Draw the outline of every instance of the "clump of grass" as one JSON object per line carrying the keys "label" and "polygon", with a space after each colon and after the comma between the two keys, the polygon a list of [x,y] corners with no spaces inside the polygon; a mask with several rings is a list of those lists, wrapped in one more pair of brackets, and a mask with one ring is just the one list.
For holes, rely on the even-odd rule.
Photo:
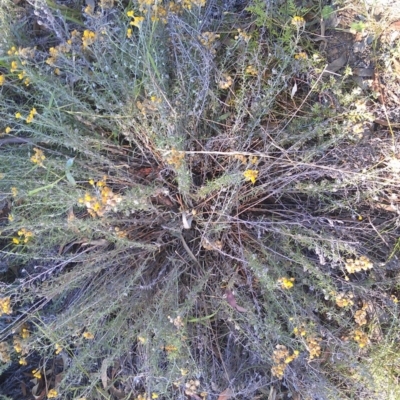
{"label": "clump of grass", "polygon": [[[393,263],[398,246],[396,205],[399,172],[390,146],[397,145],[397,135],[383,138],[373,157],[365,157],[358,130],[375,118],[367,95],[341,77],[327,75],[321,57],[306,28],[310,17],[323,11],[298,7],[292,2],[276,9],[255,0],[246,11],[233,9],[212,18],[217,3],[192,2],[153,4],[139,1],[126,6],[102,1],[96,8],[40,2],[20,8],[10,2],[4,4],[14,18],[2,16],[1,107],[1,197],[0,354],[6,373],[33,378],[28,389],[36,396],[97,399],[102,398],[150,399],[216,398],[222,393],[245,399],[277,391],[292,396],[332,398],[390,396],[398,390],[395,379],[398,363],[394,348],[398,333],[390,319],[396,315],[398,270]],[[386,356],[392,360],[384,377],[375,366]],[[7,394],[19,398],[14,380],[4,385]],[[39,26],[43,32],[26,35],[21,26]],[[335,98],[336,108],[325,102],[325,98]],[[358,154],[359,164],[349,163]]]}

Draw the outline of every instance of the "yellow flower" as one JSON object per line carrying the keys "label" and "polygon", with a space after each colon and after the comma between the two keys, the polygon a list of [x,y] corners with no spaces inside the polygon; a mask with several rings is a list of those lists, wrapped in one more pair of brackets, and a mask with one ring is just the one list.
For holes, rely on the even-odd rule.
{"label": "yellow flower", "polygon": [[14,348],[17,353],[21,353],[22,351],[22,347],[20,341],[16,340],[14,340]]}
{"label": "yellow flower", "polygon": [[307,347],[309,352],[310,360],[320,356],[321,354],[321,348],[320,344],[321,340],[320,338],[311,337],[306,339]]}
{"label": "yellow flower", "polygon": [[44,155],[42,150],[35,148],[33,148],[33,149],[35,153],[30,159],[32,163],[37,164],[40,166],[43,166],[43,162],[46,158]]}
{"label": "yellow flower", "polygon": [[2,73],[0,76],[0,85],[1,87],[4,83],[5,81],[5,77]]}
{"label": "yellow flower", "polygon": [[57,343],[55,345],[55,353],[58,354],[63,350],[62,346]]}
{"label": "yellow flower", "polygon": [[144,21],[144,17],[133,17],[133,21],[130,22],[130,25],[134,26],[140,29],[143,21]]}
{"label": "yellow flower", "polygon": [[295,278],[290,278],[282,277],[284,278],[280,278],[278,281],[283,289],[291,289],[294,285]]}
{"label": "yellow flower", "polygon": [[13,222],[14,221],[14,217],[13,214],[9,214],[8,216],[8,220],[9,222]]}
{"label": "yellow flower", "polygon": [[347,296],[347,295],[343,293],[338,293],[340,294],[337,294],[335,299],[336,303],[337,306],[342,308],[345,307],[351,306],[355,303],[351,300],[352,295],[351,294]]}
{"label": "yellow flower", "polygon": [[86,202],[90,202],[92,199],[91,195],[89,193],[85,193],[84,197],[84,201]]}
{"label": "yellow flower", "polygon": [[258,170],[246,170],[243,174],[246,179],[247,180],[251,181],[253,184],[255,183],[258,176]]}
{"label": "yellow flower", "polygon": [[147,342],[146,338],[142,337],[143,336],[138,336],[138,339],[141,344],[145,344]]}
{"label": "yellow flower", "polygon": [[47,397],[50,398],[56,398],[58,396],[58,392],[54,389],[52,389],[48,392]]}
{"label": "yellow flower", "polygon": [[293,331],[293,333],[297,336],[304,336],[302,337],[306,336],[307,333],[304,327],[302,326],[298,327],[295,327]]}
{"label": "yellow flower", "polygon": [[90,332],[86,331],[87,332],[84,332],[82,336],[86,339],[89,340],[90,340],[94,339],[94,335]]}
{"label": "yellow flower", "polygon": [[305,21],[303,17],[299,16],[294,16],[291,21],[292,25],[294,25],[299,28],[305,25]]}
{"label": "yellow flower", "polygon": [[19,364],[25,366],[27,365],[27,362],[25,358],[20,358],[19,360]]}
{"label": "yellow flower", "polygon": [[86,5],[88,6],[84,9],[84,13],[88,14],[89,15],[93,15],[93,7],[90,5]]}
{"label": "yellow flower", "polygon": [[131,11],[127,11],[126,15],[131,18],[134,18],[134,11],[130,10]]}
{"label": "yellow flower", "polygon": [[218,83],[219,88],[222,89],[226,89],[230,87],[233,83],[233,81],[231,77],[229,75],[225,74],[221,77],[221,78],[219,82]]}
{"label": "yellow flower", "polygon": [[364,348],[365,347],[369,344],[369,340],[367,334],[361,330],[357,329],[353,331],[353,340],[357,342],[360,348]]}
{"label": "yellow flower", "polygon": [[18,194],[18,189],[15,187],[11,187],[11,192],[13,197],[16,197]]}
{"label": "yellow flower", "polygon": [[30,335],[29,330],[26,328],[22,328],[21,333],[21,337],[24,339],[28,338]]}
{"label": "yellow flower", "polygon": [[2,314],[6,314],[8,315],[12,314],[11,303],[11,301],[10,297],[5,297],[7,298],[0,298],[0,317]]}
{"label": "yellow flower", "polygon": [[84,30],[82,37],[82,41],[83,47],[87,47],[92,44],[94,43],[96,37],[96,33],[92,31],[88,30]]}
{"label": "yellow flower", "polygon": [[258,72],[256,68],[254,66],[250,65],[246,68],[246,73],[253,76],[257,76]]}
{"label": "yellow flower", "polygon": [[15,46],[12,46],[7,52],[8,55],[13,55],[17,53],[17,50]]}
{"label": "yellow flower", "polygon": [[308,57],[306,53],[305,52],[301,52],[297,54],[293,57],[296,59],[307,59]]}
{"label": "yellow flower", "polygon": [[15,113],[15,118],[19,119],[19,118],[23,117],[22,116],[20,112],[16,112],[18,113]]}
{"label": "yellow flower", "polygon": [[14,72],[17,71],[18,67],[18,65],[16,61],[12,61],[11,64],[10,72]]}
{"label": "yellow flower", "polygon": [[12,240],[13,244],[17,244],[16,245],[20,244],[20,240],[18,238],[14,237]]}
{"label": "yellow flower", "polygon": [[5,128],[5,133],[8,134],[10,133],[12,129],[8,126]]}
{"label": "yellow flower", "polygon": [[132,30],[133,29],[129,28],[127,30],[126,36],[129,38],[133,37],[132,36]]}
{"label": "yellow flower", "polygon": [[159,397],[160,396],[156,393],[152,393],[151,398],[154,399],[158,399]]}
{"label": "yellow flower", "polygon": [[41,374],[39,370],[40,369],[34,369],[36,370],[32,370],[32,373],[35,378],[39,379],[41,378]]}
{"label": "yellow flower", "polygon": [[233,38],[236,40],[243,39],[244,41],[249,42],[251,38],[251,34],[246,33],[246,32],[239,28],[240,29],[237,29],[238,34]]}

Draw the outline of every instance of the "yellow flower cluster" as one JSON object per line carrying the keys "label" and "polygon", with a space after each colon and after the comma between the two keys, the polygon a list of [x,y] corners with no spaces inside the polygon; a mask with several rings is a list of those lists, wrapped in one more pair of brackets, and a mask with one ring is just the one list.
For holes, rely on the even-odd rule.
{"label": "yellow flower cluster", "polygon": [[32,163],[36,164],[43,167],[43,162],[46,158],[42,150],[41,150],[37,148],[33,148],[33,149],[35,153],[30,159]]}
{"label": "yellow flower cluster", "polygon": [[241,163],[245,165],[250,163],[251,164],[256,165],[258,162],[258,157],[254,156],[250,156],[248,157],[242,154],[235,154],[233,157],[241,162]]}
{"label": "yellow flower cluster", "polygon": [[311,334],[311,335],[307,337],[308,334],[306,328],[302,325],[294,328],[293,332],[296,336],[305,338],[306,346],[309,353],[309,356],[310,360],[320,356],[321,352],[321,348],[320,343],[322,339],[317,337],[314,337],[316,336]]}
{"label": "yellow flower cluster", "polygon": [[280,379],[282,379],[284,375],[285,370],[288,364],[297,358],[299,354],[299,351],[295,350],[291,356],[289,350],[283,345],[277,345],[275,350],[274,350],[272,359],[273,363],[271,370],[272,375]]}
{"label": "yellow flower cluster", "polygon": [[26,230],[28,229],[22,228],[17,232],[18,236],[19,237],[13,237],[12,242],[15,244],[25,244],[29,242],[33,237],[33,232]]}
{"label": "yellow flower cluster", "polygon": [[29,348],[27,343],[25,339],[24,341],[20,336],[14,336],[13,339],[13,346],[16,353],[20,353],[21,355],[25,355],[29,353]]}
{"label": "yellow flower cluster", "polygon": [[5,78],[4,74],[0,74],[0,86],[2,86],[5,82]]}
{"label": "yellow flower cluster", "polygon": [[13,345],[15,352],[21,355],[19,359],[19,364],[22,365],[27,365],[27,361],[26,360],[23,356],[29,353],[29,348],[26,339],[28,339],[30,335],[30,333],[27,327],[26,326],[22,326],[20,330],[18,335],[13,336]]}
{"label": "yellow flower cluster", "polygon": [[247,33],[241,29],[239,29],[241,28],[237,29],[238,34],[234,37],[236,41],[237,40],[241,40],[239,39],[246,41],[244,42],[249,42],[251,38],[251,35]]}
{"label": "yellow flower cluster", "polygon": [[220,38],[220,35],[213,32],[209,32],[207,31],[198,36],[198,38],[201,44],[209,50],[210,50],[212,54],[216,54],[216,51],[213,47],[216,40],[216,39]]}
{"label": "yellow flower cluster", "polygon": [[347,295],[344,293],[338,293],[335,298],[336,304],[337,306],[342,308],[346,307],[351,306],[355,303],[351,300],[353,296],[352,294],[348,295]]}
{"label": "yellow flower cluster", "polygon": [[251,181],[254,185],[256,181],[258,176],[258,170],[250,170],[250,169],[243,172],[243,177],[244,175],[245,179]]}
{"label": "yellow flower cluster", "polygon": [[303,27],[305,25],[305,21],[303,17],[299,16],[294,16],[291,21],[291,24],[297,27],[298,28]]}
{"label": "yellow flower cluster", "polygon": [[11,56],[18,56],[24,59],[30,59],[34,58],[36,51],[36,47],[30,48],[31,47],[24,48],[20,48],[18,49],[14,46],[12,46],[7,52],[8,55]]}
{"label": "yellow flower cluster", "polygon": [[82,335],[85,339],[90,340],[94,339],[94,334],[88,331],[85,331]]}
{"label": "yellow flower cluster", "polygon": [[225,74],[223,74],[218,83],[219,88],[222,89],[226,89],[233,85],[233,80],[229,75]]}
{"label": "yellow flower cluster", "polygon": [[7,52],[7,53],[9,56],[18,55],[18,51],[16,47],[14,46],[12,46]]}
{"label": "yellow flower cluster", "polygon": [[306,342],[307,348],[309,352],[310,360],[320,356],[321,352],[321,348],[320,344],[321,340],[320,338],[312,337],[308,337],[310,338],[306,338]]}
{"label": "yellow flower cluster", "polygon": [[115,234],[118,238],[126,238],[128,234],[125,230],[122,230],[118,227],[116,227],[114,228]]}
{"label": "yellow flower cluster", "polygon": [[258,71],[257,70],[254,66],[250,65],[248,67],[247,65],[246,71],[245,69],[246,74],[253,75],[251,76],[256,76],[258,75]]}
{"label": "yellow flower cluster", "polygon": [[4,314],[10,315],[11,313],[12,315],[11,301],[10,297],[6,297],[4,298],[0,298],[0,316]]}
{"label": "yellow flower cluster", "polygon": [[60,50],[58,46],[56,47],[50,47],[49,50],[49,55],[51,56],[46,59],[46,63],[51,66],[55,66],[55,64],[59,56],[60,52]]}
{"label": "yellow flower cluster", "polygon": [[113,193],[111,189],[106,185],[106,181],[107,177],[105,176],[102,181],[100,181],[95,184],[93,180],[88,181],[90,184],[95,187],[95,194],[93,195],[87,192],[83,197],[78,199],[78,202],[85,205],[89,213],[92,217],[100,217],[104,215],[108,212],[112,210],[116,210],[117,205],[122,201],[121,196]]}
{"label": "yellow flower cluster", "polygon": [[[138,9],[140,13],[144,14],[144,16],[138,16],[134,16],[134,11],[130,10],[126,13],[128,17],[132,18],[130,25],[140,28],[143,22],[146,15],[149,15],[152,22],[157,22],[159,21],[165,24],[167,23],[168,13],[178,14],[182,14],[183,9],[191,10],[193,6],[202,7],[205,5],[206,1],[204,0],[184,0],[177,2],[171,1],[161,4],[161,2],[157,0],[138,0]],[[130,37],[132,36],[132,29],[129,28],[127,31],[127,36]]]}
{"label": "yellow flower cluster", "polygon": [[128,17],[132,18],[131,22],[130,20],[130,25],[133,26],[134,26],[140,29],[142,24],[144,20],[144,17],[142,16],[135,16],[133,11],[131,10],[126,13]]}
{"label": "yellow flower cluster", "polygon": [[346,259],[345,263],[345,267],[348,273],[352,273],[359,272],[363,270],[365,271],[369,270],[373,268],[373,263],[367,258],[368,257],[362,256],[357,259]]}
{"label": "yellow flower cluster", "polygon": [[28,123],[28,124],[32,122],[34,117],[37,113],[37,112],[36,108],[33,107],[30,111],[30,112],[26,119],[26,123]]}
{"label": "yellow flower cluster", "polygon": [[360,348],[364,348],[365,347],[369,344],[369,340],[367,334],[361,330],[360,329],[356,329],[353,333],[353,340],[357,342]]}
{"label": "yellow flower cluster", "polygon": [[291,278],[283,277],[278,279],[278,282],[281,287],[281,288],[286,289],[291,289],[294,285],[295,278]]}
{"label": "yellow flower cluster", "polygon": [[0,342],[0,361],[4,363],[7,363],[11,361],[10,354],[10,348],[7,342]]}
{"label": "yellow flower cluster", "polygon": [[40,370],[38,369],[34,369],[33,371],[32,369],[32,374],[34,378],[41,379],[41,375],[42,377]]}
{"label": "yellow flower cluster", "polygon": [[58,396],[58,392],[54,389],[50,389],[47,395],[48,400],[49,399],[52,398],[56,398]]}
{"label": "yellow flower cluster", "polygon": [[305,52],[301,52],[297,54],[293,57],[298,60],[303,59],[307,59],[308,57],[306,53]]}
{"label": "yellow flower cluster", "polygon": [[20,334],[22,338],[22,339],[26,339],[30,336],[30,332],[29,331],[26,327],[22,327]]}
{"label": "yellow flower cluster", "polygon": [[55,345],[55,354],[59,355],[58,354],[63,350],[62,346],[57,343]]}
{"label": "yellow flower cluster", "polygon": [[198,380],[189,380],[189,381],[185,383],[185,394],[190,397],[198,396],[197,395],[198,389],[200,385],[200,381]]}
{"label": "yellow flower cluster", "polygon": [[361,309],[357,311],[356,312],[354,315],[355,322],[360,326],[368,324],[367,323],[367,318],[366,320],[367,315],[367,311],[366,310],[368,306],[364,303]]}
{"label": "yellow flower cluster", "polygon": [[10,72],[17,72],[18,70],[18,63],[16,61],[12,61],[10,67]]}
{"label": "yellow flower cluster", "polygon": [[166,159],[166,160],[168,164],[173,166],[177,169],[181,167],[183,163],[185,155],[186,154],[182,151],[179,151],[175,149],[172,149],[169,155]]}
{"label": "yellow flower cluster", "polygon": [[84,30],[83,34],[82,35],[82,44],[84,48],[86,48],[94,43],[94,42],[96,38],[96,33],[92,31],[88,30]]}
{"label": "yellow flower cluster", "polygon": [[304,326],[300,325],[302,326],[296,327],[294,328],[293,333],[297,336],[302,336],[302,337],[306,336],[307,332]]}
{"label": "yellow flower cluster", "polygon": [[27,87],[28,85],[29,87],[30,81],[29,77],[25,77],[26,75],[26,73],[23,69],[22,71],[18,73],[18,77],[19,79],[24,81],[24,83]]}
{"label": "yellow flower cluster", "polygon": [[173,318],[169,316],[167,317],[170,322],[171,323],[176,327],[179,329],[183,327],[184,327],[184,323],[181,316],[177,316],[176,318]]}
{"label": "yellow flower cluster", "polygon": [[[20,69],[20,66],[18,62],[14,60],[10,62],[10,72],[12,73],[17,72],[18,74],[18,78],[23,81],[26,86],[29,86],[30,82],[30,79],[27,77],[25,77],[26,73],[24,70]],[[23,66],[26,62],[27,61],[22,61]],[[13,54],[17,54],[18,51],[16,49],[16,53]],[[15,48],[14,46],[12,49]],[[9,52],[11,51],[10,49]]]}
{"label": "yellow flower cluster", "polygon": [[[69,53],[71,50],[73,45],[78,45],[80,46],[83,41],[83,37],[87,41],[84,43],[88,44],[91,39],[91,37],[94,32],[90,33],[90,31],[84,31],[82,38],[80,34],[76,29],[71,32],[70,38],[66,42],[62,43],[55,47],[49,47],[49,56],[46,60],[47,64],[54,67],[60,55]],[[60,70],[56,68],[55,72],[58,76],[60,74]],[[94,40],[95,36],[92,39]]]}

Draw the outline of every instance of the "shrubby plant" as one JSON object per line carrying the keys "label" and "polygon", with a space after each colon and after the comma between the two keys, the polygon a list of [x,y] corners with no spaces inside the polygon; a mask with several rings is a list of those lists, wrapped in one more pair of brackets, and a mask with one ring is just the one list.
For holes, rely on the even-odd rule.
{"label": "shrubby plant", "polygon": [[355,87],[348,75],[329,71],[330,60],[312,36],[316,21],[324,20],[343,5],[300,8],[290,1],[281,6],[258,2],[226,4],[200,1],[74,2],[62,4],[50,1],[19,3],[2,0],[0,86],[1,93],[0,182],[0,371],[5,398],[120,399],[241,399],[274,397],[395,399],[398,393],[397,314],[398,186],[397,133],[393,127],[377,141],[364,134],[380,116],[383,108],[373,102],[374,94]]}

